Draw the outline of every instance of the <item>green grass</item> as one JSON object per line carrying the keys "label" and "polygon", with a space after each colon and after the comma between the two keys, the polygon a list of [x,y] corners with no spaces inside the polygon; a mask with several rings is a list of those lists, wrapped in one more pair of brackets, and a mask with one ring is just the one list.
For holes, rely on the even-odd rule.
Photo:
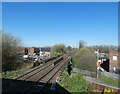
{"label": "green grass", "polygon": [[82,75],[76,73],[72,73],[72,74],[73,75],[69,76],[66,70],[61,74],[63,75],[59,78],[61,78],[61,82],[59,84],[64,88],[70,92],[87,92],[88,87],[86,82],[84,78],[83,79]]}
{"label": "green grass", "polygon": [[120,80],[116,80],[111,78],[106,77],[102,77],[98,79],[102,81],[103,81],[112,85],[119,85],[120,87]]}
{"label": "green grass", "polygon": [[20,74],[20,70],[15,71],[9,72],[9,71],[5,73],[6,72],[2,73],[2,78],[12,78],[17,76],[18,74],[19,72]]}

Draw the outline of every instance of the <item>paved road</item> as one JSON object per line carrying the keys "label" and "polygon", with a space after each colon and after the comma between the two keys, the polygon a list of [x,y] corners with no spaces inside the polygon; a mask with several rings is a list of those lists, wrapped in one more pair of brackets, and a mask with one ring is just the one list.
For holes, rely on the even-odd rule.
{"label": "paved road", "polygon": [[120,74],[118,74],[110,72],[105,71],[104,69],[100,67],[103,71],[99,73],[103,76],[109,77],[115,79],[120,80]]}

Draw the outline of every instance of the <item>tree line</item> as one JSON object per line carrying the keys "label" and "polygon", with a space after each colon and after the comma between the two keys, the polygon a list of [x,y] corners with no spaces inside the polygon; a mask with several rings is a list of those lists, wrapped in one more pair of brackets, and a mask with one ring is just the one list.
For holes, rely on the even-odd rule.
{"label": "tree line", "polygon": [[[22,40],[21,40],[12,35],[12,34],[9,33],[6,33],[4,32],[2,33],[2,46],[1,47],[2,47],[2,71],[10,71],[13,70],[18,67],[20,66],[20,63],[17,62],[20,61],[19,53],[21,52],[21,48],[22,48]],[[88,48],[84,48],[84,49],[82,49],[84,47],[86,46],[86,42],[85,41],[81,41],[79,42],[79,49],[82,49],[83,51],[81,51],[81,57],[78,57],[78,58],[81,58],[80,60],[81,60],[80,62],[88,62],[88,61],[91,62],[95,60],[91,60],[91,56],[94,57],[94,55],[91,55],[93,51],[93,52],[98,49],[100,50],[100,52],[105,52],[105,53],[108,53],[109,52],[109,49],[115,49],[115,46],[101,46],[101,45],[99,46],[98,44],[97,46],[92,46]],[[68,51],[71,51],[73,48],[71,46],[67,46],[64,44],[62,43],[54,45],[54,46],[50,47],[51,48],[51,51],[50,52],[51,52],[51,55],[53,57],[59,56],[64,54],[67,53]],[[87,61],[87,57],[89,57],[88,59],[90,60]],[[88,55],[91,55],[90,57]],[[88,52],[90,53],[88,54]],[[90,49],[90,50],[87,50]],[[83,57],[81,58],[81,57]],[[82,58],[83,58],[83,59]],[[85,63],[84,63],[85,64]],[[81,65],[80,66],[81,66]]]}
{"label": "tree line", "polygon": [[[120,47],[119,46],[111,45],[96,45],[92,46],[87,46],[93,48],[94,51],[98,51],[98,49],[100,53],[109,53],[111,51],[120,51]],[[80,40],[79,43],[79,49],[85,46],[86,46],[87,42],[83,41],[85,40]]]}

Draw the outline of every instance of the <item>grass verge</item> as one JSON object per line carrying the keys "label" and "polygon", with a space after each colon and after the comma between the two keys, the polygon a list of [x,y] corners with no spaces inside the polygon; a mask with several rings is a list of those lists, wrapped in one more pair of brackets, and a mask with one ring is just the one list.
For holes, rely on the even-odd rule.
{"label": "grass verge", "polygon": [[115,85],[120,86],[120,80],[118,80],[106,77],[102,77],[98,79],[102,81],[103,81],[112,85]]}
{"label": "grass verge", "polygon": [[88,90],[88,87],[86,82],[82,75],[81,75],[77,73],[72,73],[70,77],[65,69],[65,71],[61,74],[63,75],[60,77],[61,80],[59,84],[68,91],[72,93],[73,92],[82,92],[80,93],[86,92],[87,94]]}

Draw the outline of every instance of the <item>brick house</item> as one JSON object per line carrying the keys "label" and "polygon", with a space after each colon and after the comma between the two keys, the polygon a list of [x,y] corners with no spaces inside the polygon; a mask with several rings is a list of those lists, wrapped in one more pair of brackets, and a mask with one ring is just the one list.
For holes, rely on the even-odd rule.
{"label": "brick house", "polygon": [[23,55],[32,55],[34,52],[34,48],[30,47],[23,47],[21,52],[22,52]]}
{"label": "brick house", "polygon": [[116,69],[120,70],[120,52],[116,51],[110,51],[109,55],[110,61],[110,71],[114,71],[114,69]]}
{"label": "brick house", "polygon": [[28,48],[28,53],[29,55],[33,55],[34,53],[34,48]]}
{"label": "brick house", "polygon": [[49,48],[45,47],[41,47],[43,48],[37,47],[25,47],[27,48],[23,48],[23,51],[24,55],[31,55],[32,56],[35,52],[37,55],[44,56],[49,56],[50,58],[50,48],[48,47]]}

